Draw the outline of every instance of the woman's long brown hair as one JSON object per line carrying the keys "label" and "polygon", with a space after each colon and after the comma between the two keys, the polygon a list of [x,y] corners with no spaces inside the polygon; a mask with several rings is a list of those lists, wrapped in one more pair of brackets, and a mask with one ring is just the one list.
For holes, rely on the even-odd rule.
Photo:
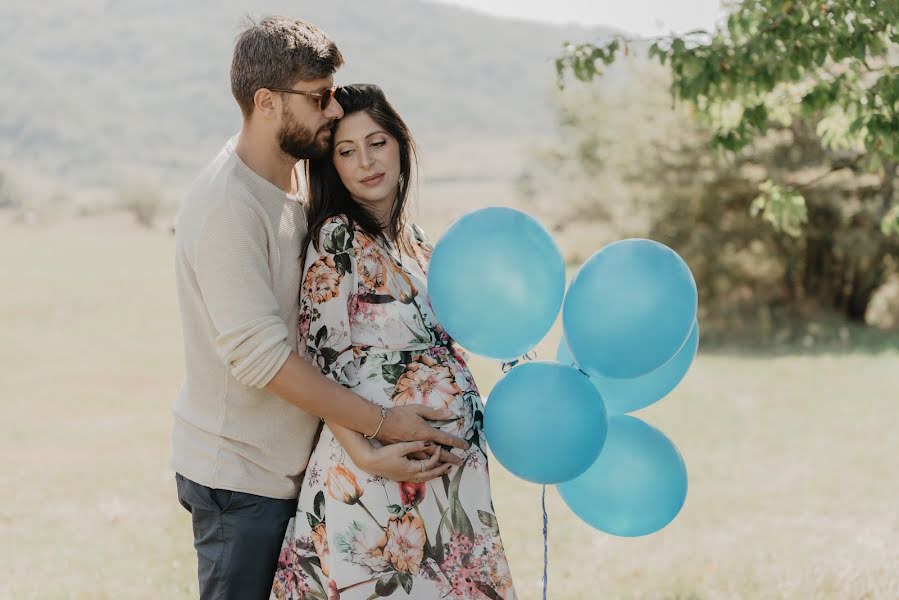
{"label": "woman's long brown hair", "polygon": [[363,110],[380,126],[398,142],[400,162],[399,187],[389,223],[383,224],[364,206],[353,200],[349,192],[342,182],[333,163],[333,146],[325,158],[309,160],[310,197],[306,209],[308,232],[303,244],[304,253],[311,239],[317,251],[319,234],[323,225],[329,218],[345,214],[351,227],[357,224],[374,239],[391,240],[401,247],[406,247],[403,234],[405,227],[405,208],[410,188],[412,167],[415,162],[415,147],[409,129],[396,110],[389,102],[380,87],[372,84],[355,84],[340,88],[336,97],[346,116]]}

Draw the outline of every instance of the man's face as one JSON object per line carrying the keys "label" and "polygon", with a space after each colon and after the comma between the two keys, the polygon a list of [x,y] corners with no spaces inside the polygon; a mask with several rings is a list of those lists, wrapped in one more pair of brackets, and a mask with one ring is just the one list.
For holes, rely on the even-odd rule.
{"label": "man's face", "polygon": [[[332,98],[324,111],[320,107],[320,99],[315,97],[295,94],[280,94],[282,98],[282,112],[277,136],[280,149],[287,154],[298,160],[313,158],[321,158],[327,155],[331,138],[331,127],[334,121],[344,114],[336,98]],[[314,92],[323,92],[333,86],[333,78],[329,77],[312,81],[300,81],[293,85],[292,89]]]}

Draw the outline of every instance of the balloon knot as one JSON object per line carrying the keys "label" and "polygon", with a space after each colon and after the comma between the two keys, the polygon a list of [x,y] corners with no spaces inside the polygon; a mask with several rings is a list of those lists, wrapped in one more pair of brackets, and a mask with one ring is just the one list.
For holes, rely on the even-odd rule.
{"label": "balloon knot", "polygon": [[502,372],[507,373],[513,368],[521,362],[527,360],[535,360],[537,356],[536,352],[537,351],[533,350],[526,353],[519,358],[511,361],[502,363]]}

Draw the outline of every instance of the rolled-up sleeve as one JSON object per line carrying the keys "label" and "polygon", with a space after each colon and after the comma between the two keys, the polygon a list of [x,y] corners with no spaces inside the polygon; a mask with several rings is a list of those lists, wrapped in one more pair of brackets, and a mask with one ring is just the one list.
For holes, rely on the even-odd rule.
{"label": "rolled-up sleeve", "polygon": [[250,204],[235,198],[229,198],[210,211],[197,239],[195,272],[202,296],[217,335],[215,341],[216,350],[235,378],[244,385],[260,388],[265,387],[285,363],[291,351],[288,341],[288,329],[279,312],[279,307],[274,291],[268,251],[268,236],[264,215]]}

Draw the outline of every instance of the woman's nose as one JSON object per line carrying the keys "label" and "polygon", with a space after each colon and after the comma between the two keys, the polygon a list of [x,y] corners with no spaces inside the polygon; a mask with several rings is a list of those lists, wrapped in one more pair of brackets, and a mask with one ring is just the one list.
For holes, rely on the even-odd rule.
{"label": "woman's nose", "polygon": [[367,150],[363,150],[359,153],[360,165],[361,167],[367,169],[373,164],[373,158]]}

